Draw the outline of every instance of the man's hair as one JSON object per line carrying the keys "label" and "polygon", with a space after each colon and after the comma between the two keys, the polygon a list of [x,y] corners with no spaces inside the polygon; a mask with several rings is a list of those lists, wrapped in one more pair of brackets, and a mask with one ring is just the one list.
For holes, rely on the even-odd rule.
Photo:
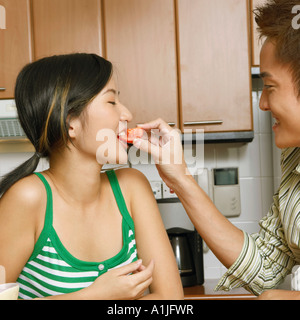
{"label": "man's hair", "polygon": [[258,28],[259,33],[261,38],[265,37],[274,43],[276,50],[275,54],[279,62],[287,66],[291,72],[295,85],[296,90],[300,97],[300,29],[295,29],[293,22],[297,16],[293,12],[293,8],[300,5],[299,0],[270,0],[265,4],[254,9],[255,18]]}

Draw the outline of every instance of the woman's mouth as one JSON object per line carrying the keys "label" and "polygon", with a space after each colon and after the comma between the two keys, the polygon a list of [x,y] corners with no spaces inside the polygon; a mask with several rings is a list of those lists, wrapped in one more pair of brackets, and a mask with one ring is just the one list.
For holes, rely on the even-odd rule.
{"label": "woman's mouth", "polygon": [[121,132],[120,131],[118,135],[117,133],[117,137],[119,142],[125,150],[127,150],[129,146],[128,145],[126,142],[126,132],[124,131]]}
{"label": "woman's mouth", "polygon": [[144,131],[143,129],[139,128],[130,128],[132,129],[127,129],[127,131],[121,131],[118,135],[119,140],[124,142],[130,145],[132,145],[134,140],[143,137],[145,132]]}

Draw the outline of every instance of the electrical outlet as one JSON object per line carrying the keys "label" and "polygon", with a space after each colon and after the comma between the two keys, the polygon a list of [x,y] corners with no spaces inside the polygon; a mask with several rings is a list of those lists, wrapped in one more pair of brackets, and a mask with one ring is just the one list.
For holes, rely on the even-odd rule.
{"label": "electrical outlet", "polygon": [[163,182],[162,184],[163,188],[163,199],[177,198],[177,197],[176,193],[172,190]]}
{"label": "electrical outlet", "polygon": [[155,197],[155,199],[162,199],[162,182],[158,181],[151,181],[150,183],[153,193]]}

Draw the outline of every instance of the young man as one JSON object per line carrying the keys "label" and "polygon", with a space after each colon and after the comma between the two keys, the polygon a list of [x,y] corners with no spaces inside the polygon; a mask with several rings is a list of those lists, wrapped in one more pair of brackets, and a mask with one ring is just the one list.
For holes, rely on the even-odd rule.
{"label": "young man", "polygon": [[[262,110],[271,112],[272,116],[275,120],[274,129],[276,145],[282,149],[282,178],[278,192],[273,196],[274,201],[267,216],[260,221],[261,231],[257,234],[251,236],[232,225],[217,209],[205,193],[190,176],[186,174],[186,167],[184,161],[182,165],[174,164],[161,164],[157,166],[160,174],[169,187],[175,191],[199,233],[207,244],[217,257],[228,269],[217,286],[217,290],[228,290],[242,286],[262,299],[300,299],[300,292],[279,290],[273,290],[291,271],[294,266],[300,263],[300,126],[300,31],[296,27],[295,14],[299,1],[295,0],[269,0],[265,5],[256,10],[256,19],[261,36],[266,37],[261,53],[261,76],[264,82],[264,86],[260,104]],[[142,126],[146,131],[155,128],[165,131],[165,139],[170,135],[171,129],[160,119]],[[151,145],[151,152],[154,158],[160,161],[161,156],[172,144]],[[136,140],[134,145],[147,152],[151,142],[144,140]],[[181,151],[181,146],[178,142],[174,149],[167,150],[172,153]]]}

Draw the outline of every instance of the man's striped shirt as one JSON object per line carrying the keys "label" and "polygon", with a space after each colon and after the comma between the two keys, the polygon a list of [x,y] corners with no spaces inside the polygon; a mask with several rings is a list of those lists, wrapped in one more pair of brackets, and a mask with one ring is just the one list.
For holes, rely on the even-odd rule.
{"label": "man's striped shirt", "polygon": [[273,197],[273,203],[267,215],[260,222],[261,229],[259,233],[251,235],[244,232],[244,243],[243,248],[238,258],[221,279],[217,285],[216,290],[229,290],[234,288],[243,287],[249,291],[257,295],[261,294],[263,291],[277,287],[291,271],[294,266],[300,263],[300,148],[290,148],[283,150],[281,157],[281,167],[282,173],[281,182],[278,191]]}

